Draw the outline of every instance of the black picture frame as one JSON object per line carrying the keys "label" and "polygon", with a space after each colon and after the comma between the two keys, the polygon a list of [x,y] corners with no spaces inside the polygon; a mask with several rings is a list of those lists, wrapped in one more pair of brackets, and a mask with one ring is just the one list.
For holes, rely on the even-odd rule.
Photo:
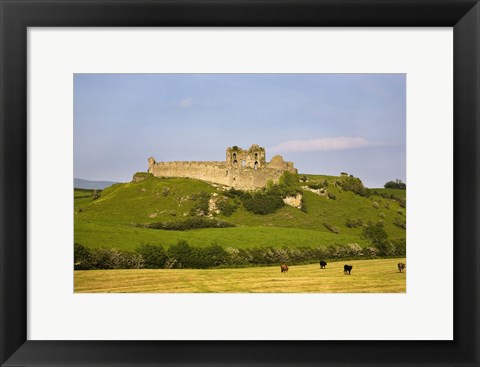
{"label": "black picture frame", "polygon": [[[0,366],[113,366],[280,366],[284,365],[307,366],[479,366],[479,277],[479,203],[480,4],[471,0],[335,0],[318,1],[310,0],[227,0],[223,1],[209,0],[102,0],[98,1],[76,0],[0,0],[1,43],[0,156],[0,323]],[[220,341],[216,341],[27,341],[27,98],[27,27],[77,27],[239,26],[340,27],[453,27],[454,33],[454,341]]]}

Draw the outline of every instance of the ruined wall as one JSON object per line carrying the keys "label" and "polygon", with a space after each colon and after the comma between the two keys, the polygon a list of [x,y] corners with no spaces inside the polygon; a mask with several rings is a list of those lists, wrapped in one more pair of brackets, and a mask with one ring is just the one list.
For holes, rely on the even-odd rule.
{"label": "ruined wall", "polygon": [[190,162],[187,161],[183,162],[158,162],[149,167],[149,172],[153,173],[153,176],[194,178],[202,180],[226,184],[227,168],[225,162],[211,161],[194,161]]}
{"label": "ruined wall", "polygon": [[266,166],[268,168],[283,171],[288,171],[292,173],[296,173],[297,171],[294,167],[292,162],[286,162],[284,161],[282,156],[276,154]]}
{"label": "ruined wall", "polygon": [[280,177],[283,173],[283,171],[280,171],[268,169],[257,170],[249,168],[239,168],[235,169],[231,169],[229,175],[226,185],[236,188],[242,189],[246,189],[261,188],[266,186],[268,181],[270,180],[274,183],[278,183]]}
{"label": "ruined wall", "polygon": [[226,155],[226,161],[198,161],[158,162],[151,156],[148,160],[148,172],[158,177],[175,177],[192,178],[224,185],[240,189],[253,189],[265,187],[270,179],[274,183],[278,183],[279,177],[286,171],[297,173],[292,162],[285,162],[281,156],[277,156],[273,157],[271,162],[267,163],[265,159],[265,149],[253,144],[247,151],[237,147],[231,148],[227,148]]}
{"label": "ruined wall", "polygon": [[249,168],[230,168],[226,166],[224,162],[157,162],[148,171],[157,177],[174,177],[193,178],[201,180],[220,184],[240,189],[248,189],[261,188],[267,186],[267,181],[271,180],[272,182],[277,183],[283,171],[269,169],[257,170]]}

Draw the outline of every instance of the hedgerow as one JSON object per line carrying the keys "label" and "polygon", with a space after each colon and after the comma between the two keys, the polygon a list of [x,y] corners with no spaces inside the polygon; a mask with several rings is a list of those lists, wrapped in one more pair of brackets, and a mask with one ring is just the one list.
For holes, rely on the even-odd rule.
{"label": "hedgerow", "polygon": [[291,265],[316,262],[320,260],[334,260],[402,256],[406,256],[406,242],[403,238],[384,242],[380,248],[373,246],[363,248],[356,243],[346,244],[332,244],[328,246],[308,247],[281,247],[225,248],[215,243],[205,247],[197,247],[189,245],[187,241],[182,240],[165,250],[162,246],[147,244],[141,245],[133,252],[121,251],[114,248],[89,248],[79,244],[75,244],[74,253],[74,270],[109,269],[130,269],[149,268],[153,269],[172,268],[195,268],[200,269],[224,267],[259,266],[276,265],[284,262]]}

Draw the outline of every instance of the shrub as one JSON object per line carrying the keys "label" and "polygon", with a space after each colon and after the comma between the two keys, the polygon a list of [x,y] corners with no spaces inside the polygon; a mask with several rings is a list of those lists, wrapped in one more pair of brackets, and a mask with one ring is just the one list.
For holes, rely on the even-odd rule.
{"label": "shrub", "polygon": [[227,265],[229,264],[230,257],[224,248],[217,244],[213,244],[206,247],[190,247],[188,250],[186,246],[183,246],[183,251],[179,256],[178,252],[175,257],[183,268],[198,268],[202,269]]}
{"label": "shrub", "polygon": [[363,248],[363,252],[365,256],[370,257],[374,257],[378,256],[380,251],[375,247],[368,247],[364,249]]}
{"label": "shrub", "polygon": [[168,250],[169,261],[168,266],[172,268],[206,268],[226,265],[230,265],[230,257],[228,252],[224,248],[217,244],[213,244],[206,247],[191,247],[187,241],[181,240],[175,245],[170,246]]}
{"label": "shrub", "polygon": [[96,189],[94,189],[92,195],[92,199],[95,200],[99,198],[100,196],[100,192]]}
{"label": "shrub", "polygon": [[90,249],[80,244],[74,244],[74,269],[77,270],[104,269],[136,269],[144,267],[144,261],[141,255],[130,251],[123,251],[113,248],[96,248]]}
{"label": "shrub", "polygon": [[342,258],[357,257],[363,256],[363,249],[359,245],[355,243],[349,244],[334,244],[327,247],[326,256],[329,258],[338,259]]}
{"label": "shrub", "polygon": [[277,196],[281,198],[284,198],[288,196],[294,196],[298,194],[302,194],[303,193],[299,188],[290,186],[274,185],[272,188],[264,190],[263,194],[271,196]]}
{"label": "shrub", "polygon": [[332,259],[349,257],[348,256],[348,251],[346,246],[344,245],[335,244],[333,245],[328,246],[327,251],[327,257]]}
{"label": "shrub", "polygon": [[189,215],[193,216],[197,215],[198,216],[203,216],[208,215],[209,211],[209,205],[210,195],[206,192],[200,192],[200,193],[192,195],[191,195],[190,199],[194,201],[195,201],[195,203],[190,210]]}
{"label": "shrub", "polygon": [[243,200],[251,197],[251,195],[249,192],[238,190],[233,188],[229,190],[224,192],[224,195],[231,198],[239,198]]}
{"label": "shrub", "polygon": [[401,219],[402,218],[396,217],[393,222],[393,224],[399,227],[399,228],[406,229],[406,221]]}
{"label": "shrub", "polygon": [[330,231],[336,234],[338,234],[340,232],[338,227],[336,227],[332,225],[327,222],[324,222],[323,224],[325,228],[326,228]]}
{"label": "shrub", "polygon": [[251,198],[244,200],[243,204],[246,210],[254,213],[263,215],[272,213],[285,205],[283,201],[281,196],[276,195],[272,194],[258,193],[252,196]]}
{"label": "shrub", "polygon": [[406,256],[406,239],[396,239],[390,241],[391,249],[391,254],[389,255],[396,256]]}
{"label": "shrub", "polygon": [[230,263],[234,265],[243,265],[248,264],[250,259],[247,255],[246,251],[242,249],[227,247],[225,250],[228,256],[229,260]]}
{"label": "shrub", "polygon": [[288,171],[285,171],[279,179],[279,182],[280,186],[284,186],[291,187],[296,186],[297,182],[299,181],[298,178],[298,174],[295,174]]}
{"label": "shrub", "polygon": [[376,210],[377,209],[379,208],[379,203],[377,202],[373,202],[373,206]]}
{"label": "shrub", "polygon": [[221,266],[229,264],[230,257],[226,250],[221,246],[215,243],[211,244],[211,245],[204,248],[198,248],[200,256],[205,259],[205,267],[214,267]]}
{"label": "shrub", "polygon": [[329,191],[327,195],[329,199],[336,200],[336,198],[335,194],[334,194],[330,192]]}
{"label": "shrub", "polygon": [[401,198],[399,201],[399,203],[400,207],[405,208],[406,206],[406,200],[405,198]]}
{"label": "shrub", "polygon": [[357,220],[348,218],[345,224],[345,226],[351,228],[355,228],[363,226],[363,220],[361,219],[357,219]]}
{"label": "shrub", "polygon": [[93,262],[93,269],[122,269],[127,268],[128,261],[126,261],[127,256],[126,253],[114,248],[96,248],[91,250]]}
{"label": "shrub", "polygon": [[356,243],[351,243],[346,245],[347,247],[348,252],[349,256],[356,257],[362,256],[363,254],[363,250],[361,246]]}
{"label": "shrub", "polygon": [[214,219],[199,217],[190,217],[183,220],[175,221],[160,222],[148,223],[141,226],[150,229],[173,230],[180,231],[195,229],[206,228],[223,228],[234,227],[235,225],[218,219]]}
{"label": "shrub", "polygon": [[164,268],[167,262],[168,257],[163,247],[159,245],[142,244],[137,247],[136,251],[142,258],[144,262],[144,267],[149,269]]}
{"label": "shrub", "polygon": [[267,248],[265,248],[264,257],[266,263],[271,264],[275,264],[284,263],[288,261],[289,260],[288,256],[286,252],[283,248],[271,247]]}
{"label": "shrub", "polygon": [[372,244],[374,246],[378,248],[383,245],[386,241],[388,237],[388,235],[384,228],[382,223],[379,222],[375,224],[371,224],[371,223],[364,228],[362,234],[362,238],[369,240]]}
{"label": "shrub", "polygon": [[193,250],[190,246],[187,241],[183,240],[179,240],[177,244],[170,246],[168,250],[168,255],[172,263],[174,260],[174,268],[186,268],[193,267],[194,262],[193,259]]}
{"label": "shrub", "polygon": [[77,270],[87,270],[92,268],[93,266],[93,258],[90,250],[86,247],[80,244],[76,243],[74,243],[74,269]]}
{"label": "shrub", "polygon": [[358,195],[365,197],[369,197],[371,194],[370,190],[364,186],[361,180],[357,178],[353,177],[345,177],[338,181],[337,180],[337,184],[344,190],[347,191],[351,191]]}
{"label": "shrub", "polygon": [[229,217],[236,211],[237,207],[235,204],[231,203],[227,200],[222,200],[218,202],[217,201],[217,206],[221,213],[222,214],[227,217]]}
{"label": "shrub", "polygon": [[301,201],[301,205],[300,210],[305,213],[307,213],[307,208],[304,198],[302,197]]}
{"label": "shrub", "polygon": [[140,269],[145,267],[145,262],[143,258],[140,254],[132,252],[123,252],[122,268],[131,269]]}

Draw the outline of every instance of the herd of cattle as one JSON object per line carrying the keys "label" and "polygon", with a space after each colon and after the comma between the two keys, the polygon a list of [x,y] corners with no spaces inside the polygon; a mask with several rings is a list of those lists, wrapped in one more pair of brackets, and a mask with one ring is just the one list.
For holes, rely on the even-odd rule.
{"label": "herd of cattle", "polygon": [[[344,272],[345,276],[346,274],[351,275],[351,272],[353,268],[353,266],[345,264],[344,267]],[[404,263],[398,263],[397,266],[399,272],[401,273],[405,270],[406,266]],[[281,264],[281,273],[288,272],[289,268],[286,264]],[[326,262],[322,260],[319,264],[321,269],[325,269],[327,262]]]}

